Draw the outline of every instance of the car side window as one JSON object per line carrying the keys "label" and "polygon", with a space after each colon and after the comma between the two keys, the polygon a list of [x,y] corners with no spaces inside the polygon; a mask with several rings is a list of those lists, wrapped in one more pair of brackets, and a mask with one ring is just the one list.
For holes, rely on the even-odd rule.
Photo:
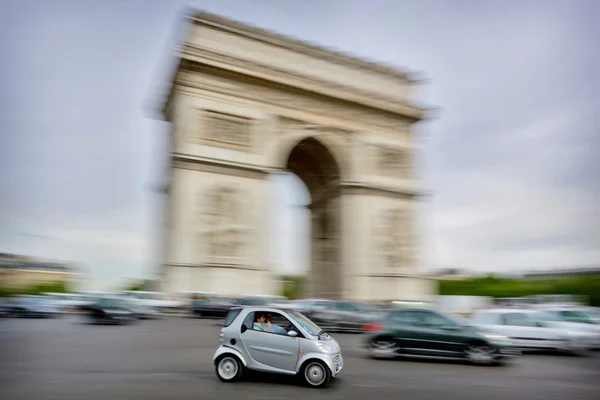
{"label": "car side window", "polygon": [[397,311],[390,314],[390,319],[395,323],[403,325],[418,325],[419,321],[419,316],[415,312],[407,311]]}
{"label": "car side window", "polygon": [[332,302],[315,302],[309,307],[307,308],[310,308],[318,310],[327,310],[332,308]]}
{"label": "car side window", "polygon": [[241,310],[242,309],[236,309],[229,311],[229,312],[226,317],[224,323],[223,327],[228,327],[237,317],[240,314]]}
{"label": "car side window", "polygon": [[494,313],[482,313],[475,315],[474,319],[473,320],[476,324],[489,325],[498,325],[498,315]]}
{"label": "car side window", "polygon": [[503,315],[503,319],[504,325],[519,326],[527,326],[529,327],[536,326],[535,321],[534,321],[526,315],[522,313],[508,313]]}
{"label": "car side window", "polygon": [[300,335],[300,331],[289,320],[279,313],[266,311],[257,311],[253,313],[253,318],[251,326],[251,330],[280,335],[287,335],[290,330],[294,330]]}
{"label": "car side window", "polygon": [[249,330],[253,329],[253,324],[255,319],[254,312],[250,312],[245,318],[242,325],[242,328],[249,329]]}
{"label": "car side window", "polygon": [[570,311],[561,311],[561,315],[563,320],[570,322],[585,323],[587,323],[591,320],[586,315],[578,312]]}
{"label": "car side window", "polygon": [[341,311],[351,312],[355,312],[359,311],[359,307],[354,304],[350,302],[337,302],[335,305],[335,309]]}
{"label": "car side window", "polygon": [[435,328],[439,328],[451,326],[456,326],[456,323],[445,317],[439,314],[432,312],[421,312],[423,325]]}

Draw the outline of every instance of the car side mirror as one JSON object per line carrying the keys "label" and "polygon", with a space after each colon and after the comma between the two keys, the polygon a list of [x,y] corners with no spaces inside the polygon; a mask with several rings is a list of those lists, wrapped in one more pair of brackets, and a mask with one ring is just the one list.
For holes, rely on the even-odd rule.
{"label": "car side mirror", "polygon": [[291,337],[295,337],[299,334],[295,331],[293,330],[291,330],[287,332],[287,335]]}
{"label": "car side mirror", "polygon": [[241,333],[245,333],[248,329],[248,328],[244,323],[241,327]]}

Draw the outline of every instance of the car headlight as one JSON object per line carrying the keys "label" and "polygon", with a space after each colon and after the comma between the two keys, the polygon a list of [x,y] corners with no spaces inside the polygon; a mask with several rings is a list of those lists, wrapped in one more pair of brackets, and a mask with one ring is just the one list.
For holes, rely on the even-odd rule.
{"label": "car headlight", "polygon": [[508,337],[507,337],[503,335],[492,333],[484,333],[483,336],[491,342],[494,343],[503,344],[508,342]]}
{"label": "car headlight", "polygon": [[326,352],[333,352],[333,348],[330,346],[324,343],[319,342],[317,345],[320,349]]}

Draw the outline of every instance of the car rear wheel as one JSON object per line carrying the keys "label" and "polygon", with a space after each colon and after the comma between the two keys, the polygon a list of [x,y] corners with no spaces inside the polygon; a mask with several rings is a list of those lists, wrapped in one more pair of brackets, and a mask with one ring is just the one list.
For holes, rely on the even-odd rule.
{"label": "car rear wheel", "polygon": [[302,375],[305,385],[315,388],[320,388],[324,387],[328,385],[331,379],[331,372],[327,366],[321,361],[317,360],[311,360],[305,364],[302,370]]}
{"label": "car rear wheel", "polygon": [[469,345],[465,350],[465,357],[470,363],[484,365],[489,365],[495,363],[497,357],[496,350],[486,344],[480,343],[475,343]]}
{"label": "car rear wheel", "polygon": [[396,342],[390,338],[377,338],[370,342],[369,350],[371,357],[378,359],[381,358],[391,358],[397,356],[400,350],[400,348]]}
{"label": "car rear wheel", "polygon": [[219,379],[224,382],[233,382],[237,380],[242,374],[243,368],[242,364],[236,356],[230,355],[225,355],[220,358],[216,364],[216,373]]}

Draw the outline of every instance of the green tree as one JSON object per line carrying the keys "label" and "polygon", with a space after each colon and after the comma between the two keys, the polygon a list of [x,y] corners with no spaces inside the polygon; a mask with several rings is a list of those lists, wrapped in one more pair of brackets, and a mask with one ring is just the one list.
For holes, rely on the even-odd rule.
{"label": "green tree", "polygon": [[448,280],[446,281],[442,280],[438,282],[438,287],[440,295],[467,295],[488,296],[496,298],[503,297],[519,297],[535,295],[552,294],[562,294],[577,295],[585,297],[592,306],[600,306],[600,274],[581,277],[571,277],[547,279],[517,280],[519,279],[504,279],[492,277],[477,278],[461,281]]}
{"label": "green tree", "polygon": [[303,297],[305,289],[305,277],[301,276],[284,276],[282,279],[284,283],[283,286],[282,295],[289,299],[299,299]]}

